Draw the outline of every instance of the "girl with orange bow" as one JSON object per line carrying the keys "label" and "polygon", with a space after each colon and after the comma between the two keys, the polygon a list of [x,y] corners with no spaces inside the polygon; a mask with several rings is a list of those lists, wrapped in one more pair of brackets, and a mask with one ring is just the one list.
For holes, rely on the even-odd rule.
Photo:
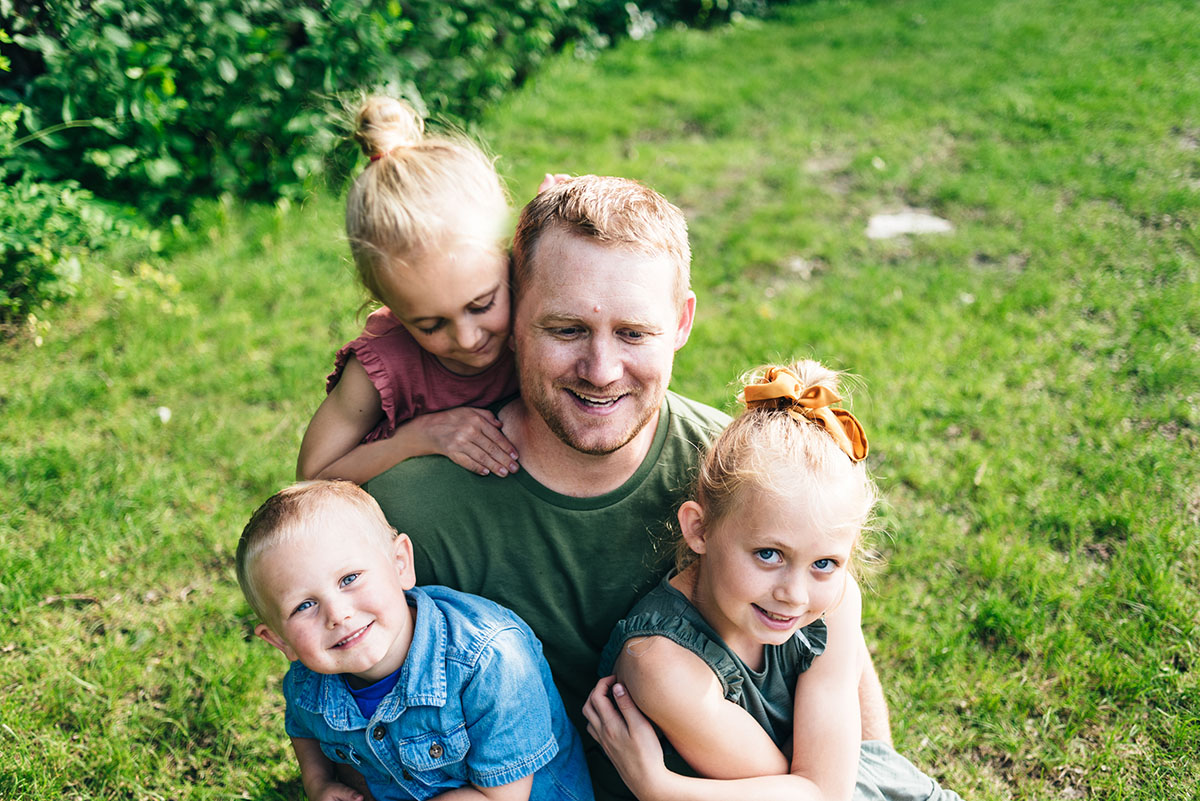
{"label": "girl with orange bow", "polygon": [[599,741],[627,784],[641,801],[704,799],[956,799],[880,740],[862,741],[858,684],[869,659],[861,629],[861,593],[853,575],[854,556],[876,500],[876,491],[863,463],[869,448],[863,428],[849,411],[838,408],[838,374],[811,360],[789,367],[770,367],[755,373],[740,395],[747,410],[723,432],[704,459],[690,499],[677,510],[682,537],[674,570],[617,625],[601,658],[601,679],[584,708],[589,733]]}

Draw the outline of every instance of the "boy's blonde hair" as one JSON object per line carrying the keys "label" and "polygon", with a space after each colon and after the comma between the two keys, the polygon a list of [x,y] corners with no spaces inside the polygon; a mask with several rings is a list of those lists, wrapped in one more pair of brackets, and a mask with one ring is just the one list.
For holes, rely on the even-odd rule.
{"label": "boy's blonde hair", "polygon": [[507,197],[492,161],[479,146],[463,136],[426,136],[423,119],[406,103],[389,97],[371,96],[362,103],[356,114],[354,139],[372,161],[356,179],[347,197],[346,230],[360,281],[376,300],[382,301],[379,274],[415,263],[428,251],[467,240],[484,249],[496,250],[510,216]]}
{"label": "boy's blonde hair", "polygon": [[517,298],[533,277],[533,262],[540,237],[554,228],[607,245],[614,245],[649,255],[668,254],[676,269],[674,298],[681,308],[690,288],[690,252],[686,221],[681,211],[657,192],[631,179],[586,175],[563,181],[544,191],[528,203],[522,211],[513,240],[513,289]]}
{"label": "boy's blonde hair", "polygon": [[[754,408],[745,410],[721,434],[706,453],[693,486],[693,499],[703,508],[703,525],[708,528],[730,515],[739,512],[743,503],[752,502],[745,490],[782,497],[811,499],[813,519],[830,528],[852,527],[860,532],[869,525],[877,499],[877,490],[862,461],[853,462],[829,433],[812,421],[791,413],[785,408]],[[838,394],[840,374],[812,360],[802,360],[787,368],[800,380],[801,392],[820,385]],[[848,508],[835,509],[822,502],[821,489],[844,482],[857,490]],[[682,570],[696,556],[681,538],[676,547],[676,568]],[[770,367],[763,367],[743,375],[743,386],[760,383]]]}
{"label": "boy's blonde hair", "polygon": [[260,597],[254,577],[254,567],[261,554],[272,547],[306,536],[321,534],[332,536],[346,530],[345,520],[346,514],[356,515],[367,525],[358,530],[365,535],[378,537],[381,544],[389,545],[397,532],[388,522],[376,500],[358,485],[348,481],[334,480],[297,482],[274,495],[255,511],[243,530],[238,544],[235,561],[237,578],[245,598],[260,620],[267,622],[265,598]]}

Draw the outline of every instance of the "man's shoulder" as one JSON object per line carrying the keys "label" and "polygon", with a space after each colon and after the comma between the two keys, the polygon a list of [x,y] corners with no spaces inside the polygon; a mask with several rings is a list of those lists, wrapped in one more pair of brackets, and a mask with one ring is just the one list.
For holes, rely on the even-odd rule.
{"label": "man's shoulder", "polygon": [[669,415],[669,424],[672,434],[683,437],[694,444],[707,445],[732,421],[729,415],[715,408],[673,392],[669,391],[666,398]]}

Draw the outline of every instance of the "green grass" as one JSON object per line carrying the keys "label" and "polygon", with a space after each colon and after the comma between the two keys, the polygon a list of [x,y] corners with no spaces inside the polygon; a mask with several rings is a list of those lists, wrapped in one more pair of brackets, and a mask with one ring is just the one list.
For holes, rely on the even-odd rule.
{"label": "green grass", "polygon": [[[481,124],[520,204],[546,171],[615,173],[643,179],[683,207],[691,222],[699,323],[676,365],[674,388],[727,409],[737,373],[763,360],[809,354],[864,377],[852,406],[872,437],[872,465],[887,499],[865,616],[901,751],[967,798],[1194,798],[1200,766],[1200,558],[1200,232],[1200,14],[1190,2],[911,2],[820,2],[783,9],[778,20],[710,32],[665,32],[586,62],[561,58]],[[42,344],[11,342],[0,359],[0,798],[301,798],[277,696],[283,660],[248,636],[249,615],[233,581],[232,550],[248,512],[290,478],[301,432],[320,397],[332,353],[360,325],[336,199],[320,198],[297,210],[211,206],[168,267],[180,291],[99,291],[55,316]],[[924,207],[956,224],[952,234],[874,242],[863,235],[871,213]]]}

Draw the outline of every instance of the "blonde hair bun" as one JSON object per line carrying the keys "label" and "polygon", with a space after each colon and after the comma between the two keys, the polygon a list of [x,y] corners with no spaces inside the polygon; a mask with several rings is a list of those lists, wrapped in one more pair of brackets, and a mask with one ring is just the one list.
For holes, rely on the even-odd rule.
{"label": "blonde hair bun", "polygon": [[424,135],[424,121],[412,106],[405,102],[387,96],[371,96],[364,101],[357,112],[354,138],[366,156],[374,156],[386,154],[402,147],[411,147],[422,142]]}

